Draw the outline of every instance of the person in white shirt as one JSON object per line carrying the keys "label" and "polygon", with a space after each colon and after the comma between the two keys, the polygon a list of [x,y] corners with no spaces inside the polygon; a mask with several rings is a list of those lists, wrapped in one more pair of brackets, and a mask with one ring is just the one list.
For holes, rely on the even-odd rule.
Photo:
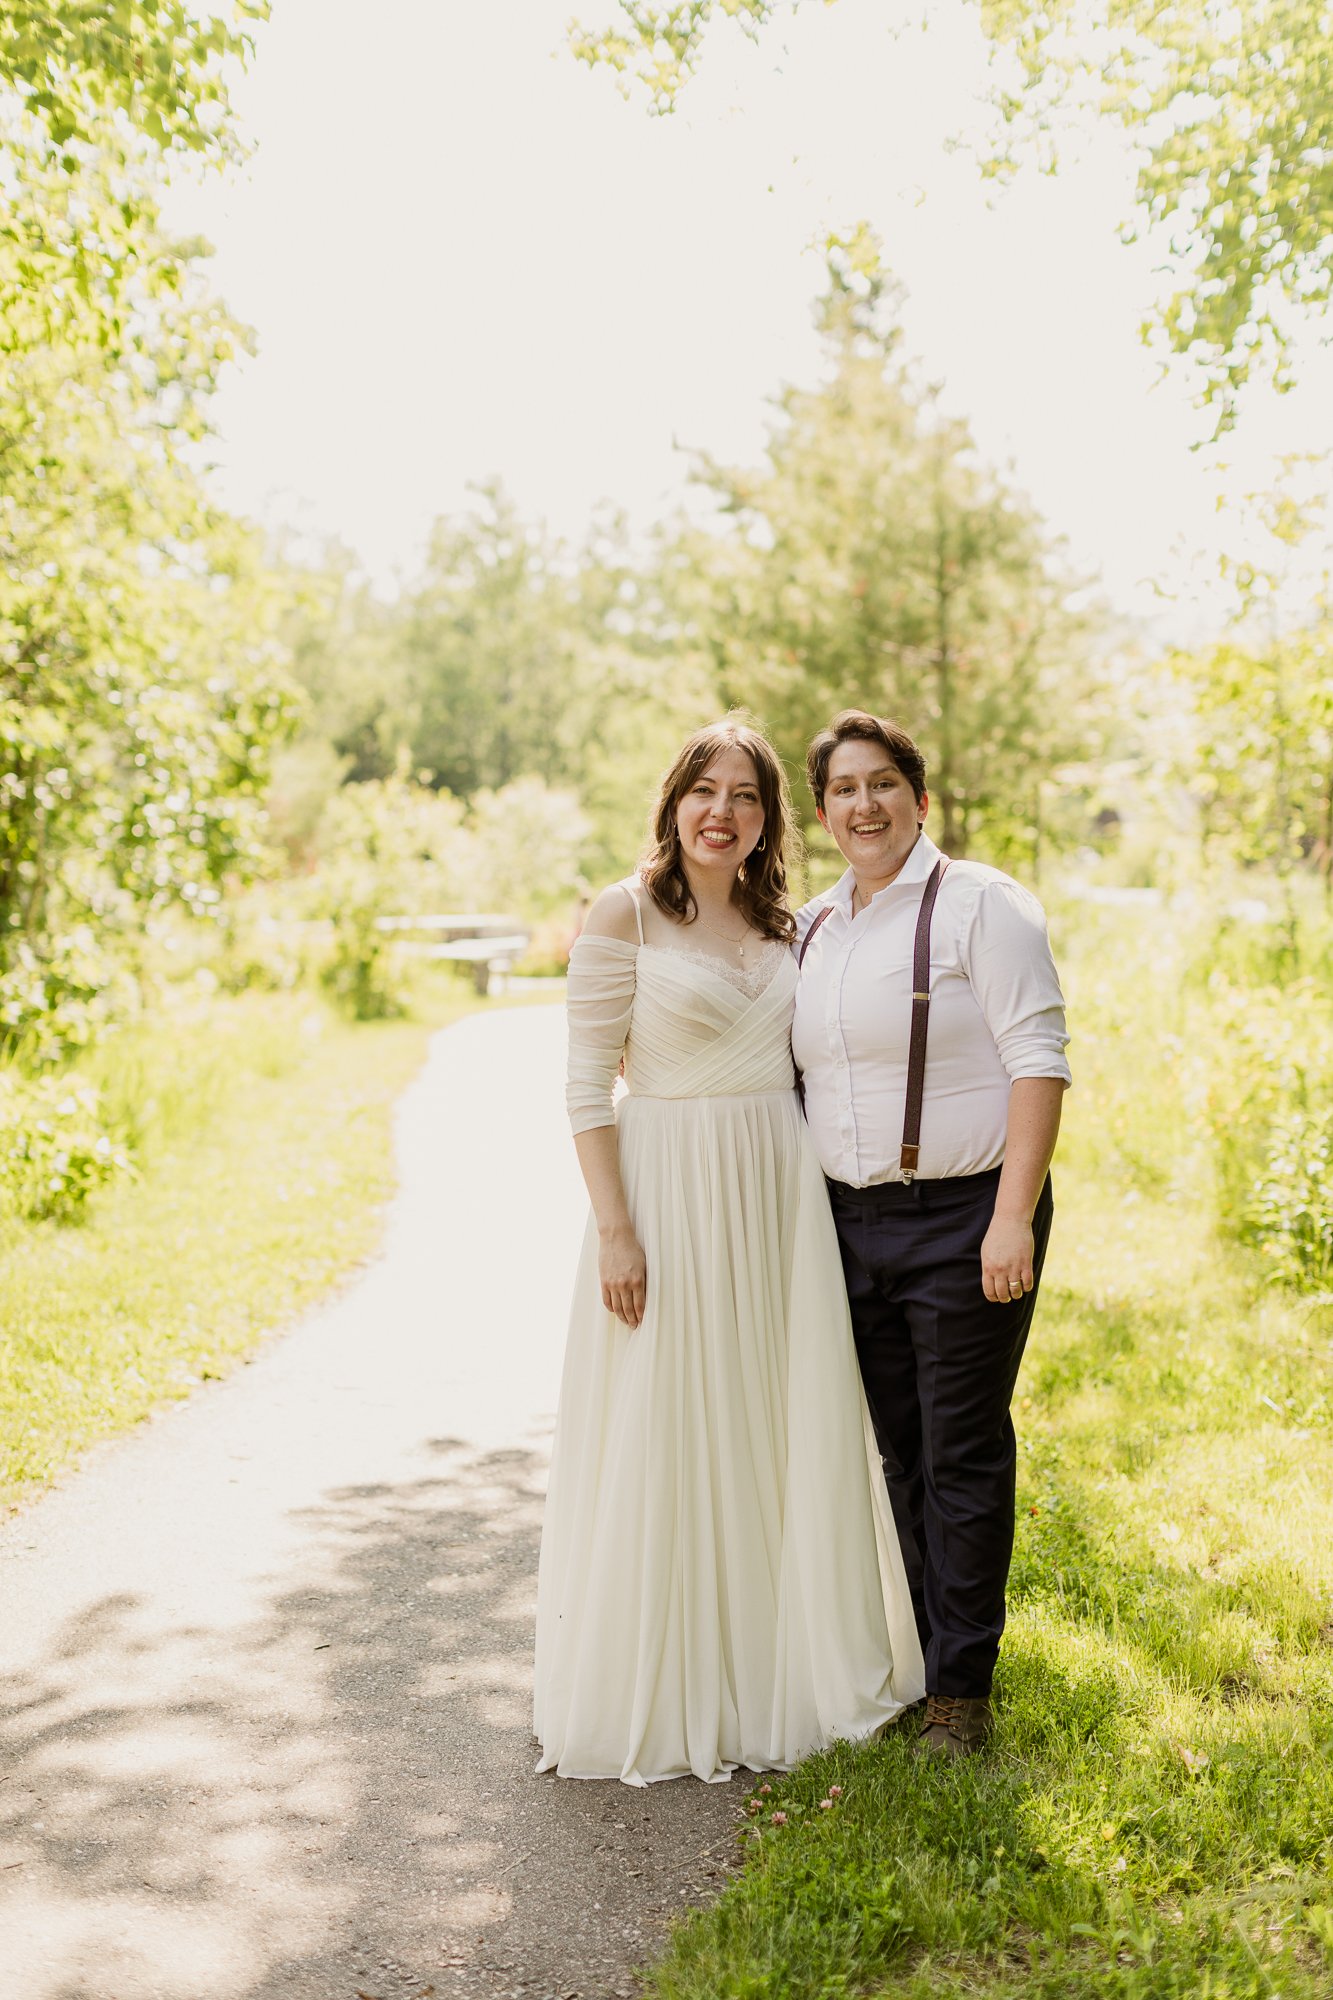
{"label": "person in white shirt", "polygon": [[[812,742],[806,766],[819,817],[850,866],[836,885],[797,913],[800,971],[792,1040],[810,1131],[829,1185],[863,1376],[904,1556],[926,1667],[927,1702],[917,1742],[925,1750],[956,1757],[979,1748],[991,1731],[991,1681],[1002,1634],[1014,1519],[1015,1440],[1009,1405],[1033,1313],[1053,1210],[1049,1169],[1069,1075],[1063,1000],[1037,899],[1001,871],[972,861],[947,862],[924,829],[929,806],[922,753],[899,726],[856,709],[840,713]],[[909,1045],[914,1009],[929,1017],[918,1132],[908,1132]],[[914,1001],[913,963],[923,902],[930,900],[927,1008]]]}

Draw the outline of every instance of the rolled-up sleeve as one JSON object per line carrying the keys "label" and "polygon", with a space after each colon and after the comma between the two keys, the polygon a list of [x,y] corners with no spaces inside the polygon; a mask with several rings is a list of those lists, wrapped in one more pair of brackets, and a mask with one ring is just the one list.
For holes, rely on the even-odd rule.
{"label": "rolled-up sleeve", "polygon": [[629,1029],[634,1000],[637,945],[611,938],[583,935],[575,942],[570,955],[567,989],[568,1049],[566,1100],[571,1127],[575,1134],[614,1124],[613,1093]]}
{"label": "rolled-up sleeve", "polygon": [[1068,1085],[1073,1079],[1064,1052],[1068,1044],[1064,1000],[1050,948],[1044,912],[1036,899],[1019,885],[1005,880],[990,880],[980,886],[961,938],[961,958],[971,986],[1009,1078],[1053,1077]]}

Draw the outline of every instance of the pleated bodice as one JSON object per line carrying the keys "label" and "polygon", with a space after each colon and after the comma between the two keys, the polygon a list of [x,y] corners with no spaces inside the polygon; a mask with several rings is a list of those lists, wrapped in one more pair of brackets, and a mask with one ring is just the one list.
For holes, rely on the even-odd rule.
{"label": "pleated bodice", "polygon": [[790,1027],[794,1009],[796,969],[788,954],[782,953],[773,977],[757,998],[750,998],[704,964],[701,957],[646,945],[638,946],[635,998],[625,1053],[625,1081],[629,1094],[667,1098],[759,1094],[794,1089],[795,1078],[790,1049]]}
{"label": "pleated bodice", "polygon": [[597,936],[584,936],[572,948],[568,986],[569,1046],[568,1106],[575,1132],[613,1123],[612,1094],[623,1056],[625,1084],[631,1097],[666,1099],[759,1095],[793,1090],[796,1082],[789,1041],[796,989],[796,965],[787,950],[773,946],[774,974],[757,995],[740,990],[702,954]]}

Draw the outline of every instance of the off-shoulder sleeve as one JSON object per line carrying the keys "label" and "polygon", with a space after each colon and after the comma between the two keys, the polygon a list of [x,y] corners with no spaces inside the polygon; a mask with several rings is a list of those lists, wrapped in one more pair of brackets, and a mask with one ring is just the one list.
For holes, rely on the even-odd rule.
{"label": "off-shoulder sleeve", "polygon": [[607,937],[583,935],[575,942],[570,955],[567,988],[568,1044],[566,1103],[572,1129],[575,1134],[614,1124],[612,1096],[628,1033],[634,1000],[637,945]]}

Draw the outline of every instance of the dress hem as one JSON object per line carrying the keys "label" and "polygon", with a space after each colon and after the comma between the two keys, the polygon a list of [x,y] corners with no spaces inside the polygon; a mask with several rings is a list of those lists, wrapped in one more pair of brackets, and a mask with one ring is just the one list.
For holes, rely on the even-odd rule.
{"label": "dress hem", "polygon": [[919,1697],[899,1701],[874,1721],[851,1731],[835,1729],[824,1743],[813,1746],[787,1762],[770,1759],[756,1760],[745,1756],[717,1765],[708,1776],[690,1767],[645,1775],[637,1771],[627,1774],[624,1770],[580,1771],[563,1768],[560,1759],[542,1756],[534,1768],[535,1775],[553,1774],[563,1779],[587,1782],[618,1782],[635,1789],[690,1778],[708,1784],[727,1783],[741,1769],[755,1775],[788,1775],[808,1758],[821,1753],[837,1742],[859,1744],[878,1739]]}

